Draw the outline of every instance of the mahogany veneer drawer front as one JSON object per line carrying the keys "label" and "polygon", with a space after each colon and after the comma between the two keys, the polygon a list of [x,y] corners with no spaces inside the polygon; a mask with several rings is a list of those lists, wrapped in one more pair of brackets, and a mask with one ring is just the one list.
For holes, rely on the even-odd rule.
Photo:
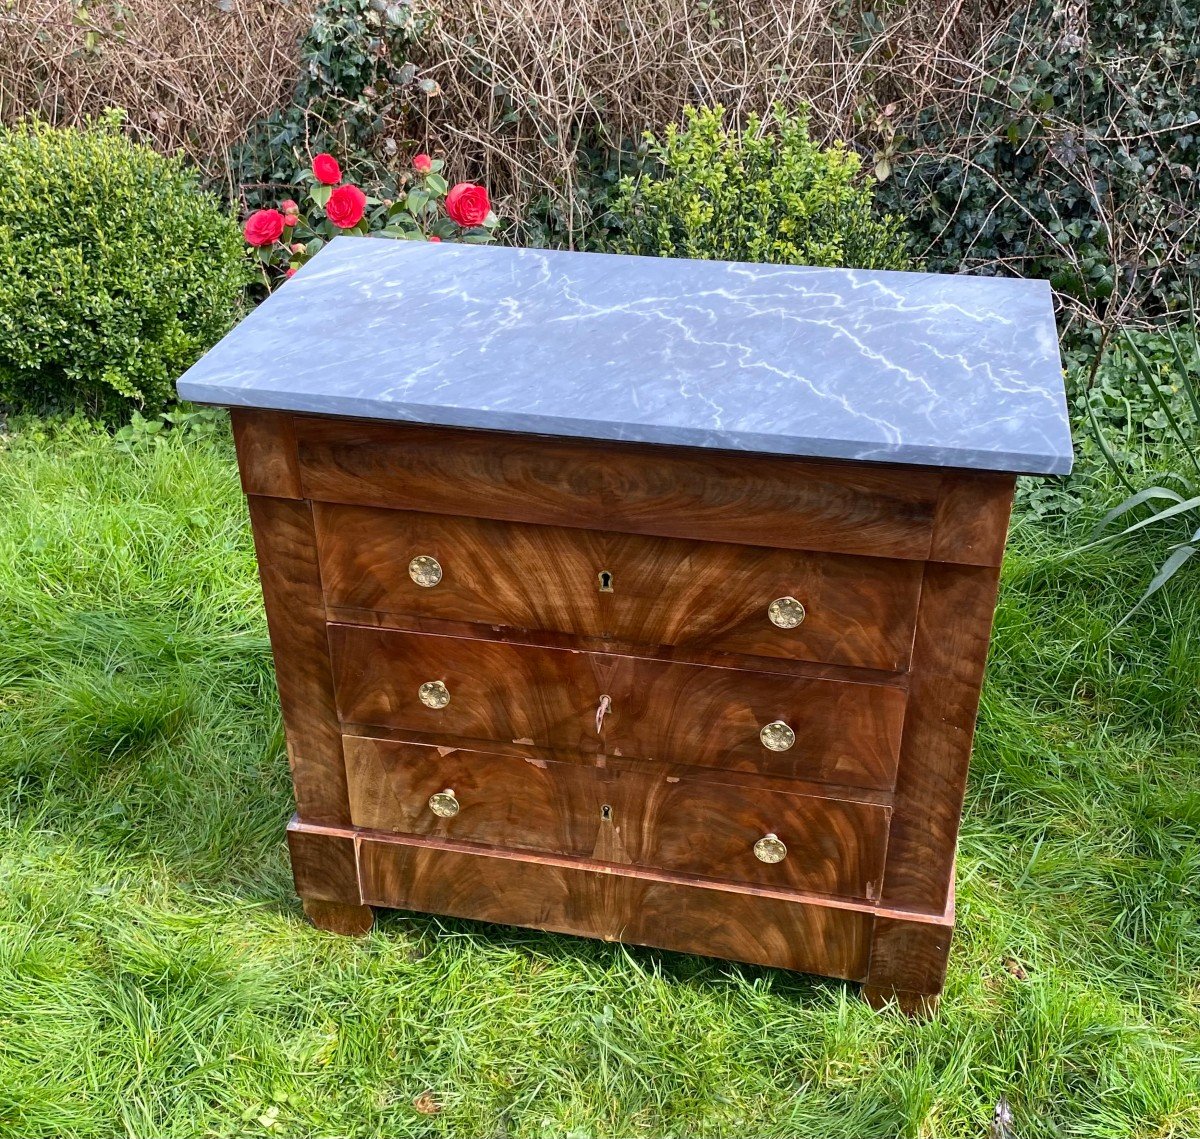
{"label": "mahogany veneer drawer front", "polygon": [[[597,639],[839,664],[889,671],[906,669],[911,652],[921,580],[921,563],[891,559],[842,556],[457,517],[317,503],[315,509],[322,579],[330,612],[341,619],[412,628],[428,621],[471,622],[517,630],[547,630]],[[792,595],[805,607],[803,623],[782,629],[766,618],[771,602]],[[431,566],[433,576],[398,572],[416,561]]]}
{"label": "mahogany veneer drawer front", "polygon": [[[478,850],[364,838],[358,844],[362,902],[367,904],[415,909],[693,952],[702,944],[711,955],[859,980],[867,978],[875,918],[868,911],[814,904],[774,893],[753,893],[712,883],[590,867],[586,863],[505,852],[490,855]],[[944,927],[930,926],[943,941],[949,942]]]}
{"label": "mahogany veneer drawer front", "polygon": [[942,989],[953,921],[955,847],[1015,474],[1068,472],[1070,445],[1049,290],[1040,282],[746,265],[336,238],[179,382],[184,398],[229,405],[260,569],[298,812],[287,832],[296,886],[314,923],[331,930],[366,933],[374,906],[395,906],[727,957],[862,981],[868,1000],[925,1008]]}
{"label": "mahogany veneer drawer front", "polygon": [[513,744],[776,774],[871,788],[890,788],[894,782],[906,693],[898,685],[826,680],[617,655],[332,624],[328,633],[339,713],[344,723],[401,729],[427,740]]}
{"label": "mahogany veneer drawer front", "polygon": [[[618,762],[565,763],[348,736],[344,741],[352,822],[365,828],[517,848],[853,898],[876,898],[882,872],[890,808],[848,799],[826,799],[629,769]],[[783,856],[776,862],[763,862],[761,852]]]}
{"label": "mahogany veneer drawer front", "polygon": [[[539,439],[535,447],[521,437],[439,428],[408,427],[400,437],[392,425],[299,417],[294,422],[298,482],[305,497],[315,501],[372,506],[609,531],[922,560],[930,554],[938,511],[943,508],[944,472],[908,469],[902,477],[868,466],[677,448],[648,448],[630,444],[604,447],[567,439]],[[973,551],[964,548],[963,560],[973,560]]]}

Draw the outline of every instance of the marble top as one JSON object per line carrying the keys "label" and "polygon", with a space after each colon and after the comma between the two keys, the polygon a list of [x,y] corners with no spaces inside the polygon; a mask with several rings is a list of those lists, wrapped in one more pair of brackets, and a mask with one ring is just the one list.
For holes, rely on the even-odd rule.
{"label": "marble top", "polygon": [[1072,454],[1050,288],[1036,280],[741,264],[339,236],[178,380],[179,394],[188,401],[608,440],[627,440],[784,454],[1049,474],[1069,472]]}

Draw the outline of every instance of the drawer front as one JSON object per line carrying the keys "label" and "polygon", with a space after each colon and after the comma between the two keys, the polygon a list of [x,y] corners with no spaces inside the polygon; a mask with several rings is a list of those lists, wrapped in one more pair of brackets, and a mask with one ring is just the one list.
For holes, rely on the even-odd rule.
{"label": "drawer front", "polygon": [[922,560],[928,558],[943,481],[941,471],[672,447],[575,441],[493,432],[296,417],[293,422],[303,497],[320,501],[753,545]]}
{"label": "drawer front", "polygon": [[[337,505],[317,504],[315,511],[326,601],[346,617],[406,628],[428,619],[478,623],[518,630],[542,630],[649,645],[664,645],[900,671],[910,659],[923,566],[917,562],[800,552]],[[791,595],[805,607],[801,624],[781,629],[768,618],[771,602]],[[415,559],[436,560],[437,584],[419,584],[408,569]]]}
{"label": "drawer front", "polygon": [[[522,758],[346,736],[344,742],[352,820],[359,827],[533,850],[769,886],[868,900],[878,898],[890,811],[886,807],[844,799],[832,799],[717,784],[623,769],[610,763],[532,762]],[[755,853],[756,844],[771,834],[787,849],[779,861],[765,863]],[[761,848],[770,857],[783,850],[768,840]]]}
{"label": "drawer front", "polygon": [[357,844],[361,900],[370,905],[401,908],[651,946],[857,980],[865,978],[874,919],[870,911],[811,903],[715,883],[682,881],[644,871],[590,867],[573,861],[536,855],[450,848],[417,840],[365,837]]}
{"label": "drawer front", "polygon": [[[779,775],[878,789],[893,787],[905,699],[904,689],[890,685],[843,682],[629,657],[334,624],[328,627],[339,713],[344,723],[380,726],[420,734],[427,740],[511,743],[596,755],[624,756]],[[762,729],[775,725],[765,736],[779,751],[765,745]]]}

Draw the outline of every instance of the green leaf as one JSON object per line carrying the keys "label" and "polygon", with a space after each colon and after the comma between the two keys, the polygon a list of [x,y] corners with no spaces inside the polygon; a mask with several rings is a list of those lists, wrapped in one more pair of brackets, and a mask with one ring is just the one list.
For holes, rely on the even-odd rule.
{"label": "green leaf", "polygon": [[1121,532],[1119,537],[1123,537],[1152,525],[1156,524],[1200,508],[1200,496],[1195,496],[1156,513],[1145,519],[1131,525]]}
{"label": "green leaf", "polygon": [[427,192],[418,188],[414,188],[409,191],[406,198],[406,208],[413,216],[417,216],[425,207],[429,200],[430,196]]}
{"label": "green leaf", "polygon": [[1184,502],[1182,496],[1168,488],[1157,486],[1153,486],[1136,493],[1108,512],[1095,527],[1093,531],[1093,536],[1100,534],[1110,526],[1113,521],[1145,502],[1164,499],[1176,503]]}
{"label": "green leaf", "polygon": [[1130,493],[1134,493],[1134,487],[1125,474],[1123,469],[1111,451],[1099,423],[1093,403],[1088,399],[1087,410],[1095,438],[1103,456],[1116,476]]}
{"label": "green leaf", "polygon": [[1189,544],[1177,547],[1160,568],[1136,603],[1115,627],[1118,628],[1131,618],[1136,611],[1143,605],[1145,601],[1165,585],[1197,552],[1198,547]]}
{"label": "green leaf", "polygon": [[1159,379],[1132,336],[1127,331],[1124,338],[1134,357],[1136,365],[1152,395],[1159,404],[1177,438],[1196,472],[1200,476],[1200,459],[1197,454],[1194,441],[1185,434],[1169,402],[1162,393]]}
{"label": "green leaf", "polygon": [[432,172],[426,176],[425,183],[429,191],[433,194],[440,197],[445,195],[448,190],[448,182],[438,174]]}
{"label": "green leaf", "polygon": [[1193,374],[1194,369],[1200,366],[1200,325],[1193,323],[1191,327],[1191,334],[1193,359],[1189,362],[1185,358],[1181,343],[1183,336],[1173,327],[1168,327],[1168,336],[1185,392],[1191,405],[1196,424],[1200,428],[1200,381]]}
{"label": "green leaf", "polygon": [[324,210],[332,193],[332,187],[322,184],[315,184],[310,192],[310,197],[317,207]]}

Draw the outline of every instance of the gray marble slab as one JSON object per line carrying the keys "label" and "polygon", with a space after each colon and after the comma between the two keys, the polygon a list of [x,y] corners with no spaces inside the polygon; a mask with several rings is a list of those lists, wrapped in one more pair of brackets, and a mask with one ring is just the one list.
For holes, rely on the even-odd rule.
{"label": "gray marble slab", "polygon": [[1053,474],[1069,472],[1072,454],[1050,289],[1043,281],[724,263],[342,237],[334,240],[179,380],[180,396],[199,402],[545,434],[900,463]]}

